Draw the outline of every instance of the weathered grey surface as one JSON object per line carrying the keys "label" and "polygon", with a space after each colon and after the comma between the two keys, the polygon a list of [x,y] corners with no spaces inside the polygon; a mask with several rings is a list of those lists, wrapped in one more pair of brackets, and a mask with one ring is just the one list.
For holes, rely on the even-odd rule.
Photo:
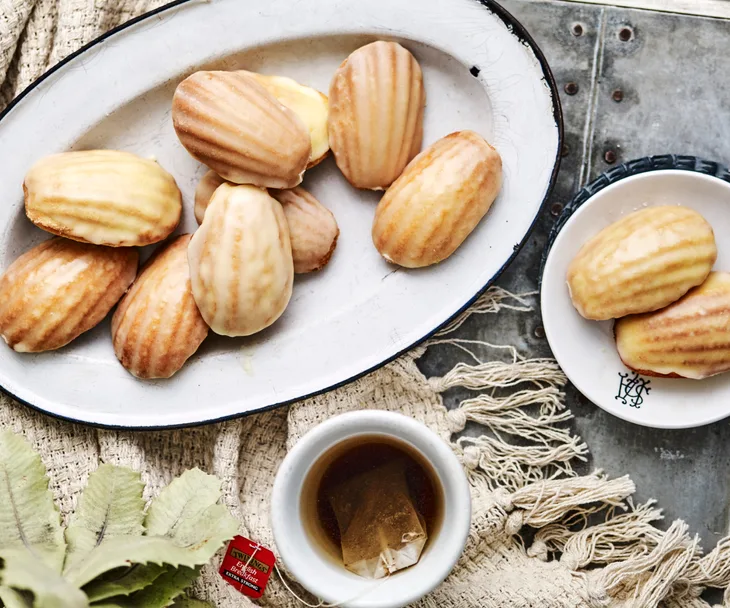
{"label": "weathered grey surface", "polygon": [[[695,154],[726,163],[730,161],[730,77],[727,72],[727,50],[730,46],[730,21],[572,3],[525,0],[504,0],[503,4],[527,27],[548,58],[560,88],[565,120],[567,150],[555,192],[536,229],[523,250],[498,283],[513,292],[536,290],[542,250],[554,218],[551,205],[568,201],[579,186],[612,166],[603,159],[607,149],[615,151],[619,162],[650,154],[671,153]],[[592,459],[586,468],[602,468],[612,475],[630,474],[638,485],[638,501],[657,497],[668,519],[684,518],[709,548],[728,531],[730,426],[726,421],[695,430],[665,431],[642,428],[609,416],[569,387],[567,401],[576,417],[574,427],[591,448]],[[538,356],[551,354],[544,338],[537,337],[535,331],[541,323],[539,312],[526,315],[503,311],[497,324],[493,315],[471,320],[462,328],[462,335],[495,343],[516,345],[523,354]],[[445,373],[461,355],[447,348],[431,349],[422,364],[430,374]],[[570,97],[563,90],[569,81],[578,84],[578,92]],[[623,27],[631,28],[631,39],[625,43],[618,36]],[[611,96],[616,89],[623,91],[623,101],[617,103]],[[455,404],[463,394],[449,394],[446,402]],[[580,24],[582,36],[573,35],[574,25]]]}
{"label": "weathered grey surface", "polygon": [[619,6],[631,8],[651,9],[684,14],[730,18],[730,0],[586,0],[592,4],[597,4]]}

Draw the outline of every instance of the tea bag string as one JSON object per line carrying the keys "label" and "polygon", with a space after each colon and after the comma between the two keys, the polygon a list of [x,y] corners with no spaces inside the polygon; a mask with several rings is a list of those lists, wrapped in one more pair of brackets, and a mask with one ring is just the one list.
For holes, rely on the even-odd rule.
{"label": "tea bag string", "polygon": [[319,603],[315,604],[308,603],[308,602],[295,593],[287,583],[284,576],[278,567],[278,566],[275,562],[274,568],[284,586],[291,595],[298,601],[309,608],[337,608],[342,605],[360,599],[376,589],[391,576],[389,572],[379,580],[356,595],[345,600],[330,604],[325,604],[323,600],[320,599]]}
{"label": "tea bag string", "polygon": [[[298,601],[309,608],[336,608],[342,604],[354,601],[366,595],[381,585],[386,580],[390,577],[390,572],[376,583],[370,587],[365,589],[355,596],[345,601],[341,601],[333,604],[326,604],[321,599],[318,604],[310,604],[295,593],[287,583],[283,575],[275,561],[274,568],[286,590]],[[252,553],[245,565],[244,572],[247,570],[261,546],[257,544],[253,548]]]}

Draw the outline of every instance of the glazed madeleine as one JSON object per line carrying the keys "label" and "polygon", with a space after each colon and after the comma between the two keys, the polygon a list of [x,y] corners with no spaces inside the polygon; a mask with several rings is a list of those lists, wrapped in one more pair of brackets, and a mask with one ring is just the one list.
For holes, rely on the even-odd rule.
{"label": "glazed madeleine", "polygon": [[299,274],[319,270],[327,264],[333,254],[339,234],[339,229],[333,213],[323,205],[313,196],[301,187],[288,190],[271,190],[270,194],[281,203],[289,229],[294,267],[294,272]]}
{"label": "glazed madeleine", "polygon": [[173,125],[180,141],[190,154],[228,181],[240,184],[252,184],[265,187],[288,188],[298,185],[309,162],[311,150],[310,136],[306,127],[294,112],[281,103],[253,78],[241,72],[201,71],[193,74],[179,84],[173,98],[172,113]]}
{"label": "glazed madeleine", "polygon": [[730,272],[712,272],[703,284],[692,289],[678,301],[658,311],[621,318],[615,323],[615,334],[619,355],[626,366],[646,375],[702,379],[730,370]]}
{"label": "glazed madeleine", "polygon": [[718,254],[712,228],[700,214],[689,208],[678,206],[662,206],[642,209],[626,216],[604,229],[583,245],[568,267],[567,281],[571,299],[578,312],[587,319],[603,320],[658,310],[676,301],[693,287],[701,284],[709,274]]}
{"label": "glazed madeleine", "polygon": [[193,236],[188,251],[193,295],[203,318],[215,333],[230,336],[245,336],[258,332],[276,321],[284,311],[291,297],[293,280],[293,263],[288,226],[281,205],[264,190],[251,186],[222,184],[215,192],[206,211],[203,223]]}
{"label": "glazed madeleine", "polygon": [[290,78],[279,76],[266,75],[242,70],[240,72],[253,78],[281,103],[296,114],[309,131],[311,143],[311,150],[308,169],[318,164],[326,157],[329,150],[327,123],[328,119],[329,105],[327,96],[316,90],[301,84]]}
{"label": "glazed madeleine", "polygon": [[422,152],[408,165],[403,173],[387,191],[378,205],[372,229],[372,237],[376,248],[386,260],[408,268],[422,267],[437,263],[447,258],[458,248],[486,214],[500,191],[502,180],[502,166],[500,154],[480,136],[472,131],[461,131],[446,136]]}
{"label": "glazed madeleine", "polygon": [[337,70],[331,83],[329,94],[330,107],[328,125],[330,147],[340,170],[354,187],[367,189],[384,189],[391,185],[421,148],[425,102],[425,92],[420,66],[411,53],[396,42],[377,41],[354,51]]}
{"label": "glazed madeleine", "polygon": [[138,252],[130,248],[108,248],[57,238],[52,238],[31,249],[12,263],[0,280],[0,334],[9,346],[19,352],[41,352],[60,348],[99,323],[123,295],[135,277],[138,264]]}
{"label": "glazed madeleine", "polygon": [[24,183],[26,215],[35,225],[51,233],[82,242],[111,246],[141,246],[161,241],[171,234],[179,222],[182,209],[182,197],[173,177],[152,160],[142,158],[128,152],[108,150],[91,150],[60,153],[43,158],[27,172]]}
{"label": "glazed madeleine", "polygon": [[186,234],[178,237],[155,254],[146,265],[118,306],[113,316],[111,332],[115,354],[124,367],[135,376],[141,378],[168,378],[178,371],[195,352],[208,334],[208,328],[195,303],[191,289],[187,250],[192,235]]}
{"label": "glazed madeleine", "polygon": [[212,170],[208,170],[202,178],[195,190],[194,203],[194,215],[198,224],[202,224],[206,209],[214,192],[225,180]]}

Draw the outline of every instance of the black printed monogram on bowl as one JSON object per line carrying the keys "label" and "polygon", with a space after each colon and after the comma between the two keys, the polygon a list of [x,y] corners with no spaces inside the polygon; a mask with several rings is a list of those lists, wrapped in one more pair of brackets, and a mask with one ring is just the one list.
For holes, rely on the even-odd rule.
{"label": "black printed monogram on bowl", "polygon": [[620,381],[617,394],[614,399],[621,401],[625,405],[639,409],[644,401],[644,395],[648,395],[651,391],[650,380],[642,377],[637,372],[619,372],[618,374]]}

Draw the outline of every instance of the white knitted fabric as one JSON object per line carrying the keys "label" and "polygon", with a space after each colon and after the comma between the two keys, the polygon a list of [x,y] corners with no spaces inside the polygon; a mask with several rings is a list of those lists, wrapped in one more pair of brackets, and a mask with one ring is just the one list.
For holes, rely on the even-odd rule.
{"label": "white knitted fabric", "polygon": [[[415,365],[424,347],[349,385],[286,408],[220,424],[165,432],[125,432],[98,430],[62,422],[40,414],[5,397],[0,398],[0,425],[27,436],[46,464],[56,499],[66,519],[90,473],[102,462],[126,465],[142,471],[149,497],[185,469],[197,466],[223,480],[225,501],[241,524],[241,533],[275,549],[269,523],[269,502],[273,479],[286,450],[311,427],[336,414],[355,409],[376,408],[402,412],[424,422],[450,444],[463,463],[471,484],[474,512],[471,533],[463,556],[446,582],[417,605],[424,608],[527,608],[626,607],[708,608],[699,596],[706,586],[725,588],[730,582],[730,540],[723,541],[705,557],[683,522],[675,522],[666,533],[651,526],[661,515],[651,504],[633,508],[627,500],[635,489],[629,478],[610,480],[598,473],[583,477],[575,476],[570,462],[585,455],[587,447],[562,425],[571,415],[564,409],[563,374],[552,360],[522,360],[461,363],[443,377],[426,379]],[[47,68],[93,38],[132,17],[164,3],[158,0],[0,0],[0,109]],[[466,348],[451,335],[470,314],[497,315],[502,307],[528,311],[528,301],[492,288],[462,317],[433,339],[428,346],[450,344]],[[223,608],[252,604],[217,575],[218,560],[213,560],[194,587],[193,594]],[[275,574],[259,604],[275,607],[300,606]],[[470,389],[472,395],[457,409],[447,412],[439,393],[454,387]],[[483,437],[456,438],[468,421],[485,426]]]}

